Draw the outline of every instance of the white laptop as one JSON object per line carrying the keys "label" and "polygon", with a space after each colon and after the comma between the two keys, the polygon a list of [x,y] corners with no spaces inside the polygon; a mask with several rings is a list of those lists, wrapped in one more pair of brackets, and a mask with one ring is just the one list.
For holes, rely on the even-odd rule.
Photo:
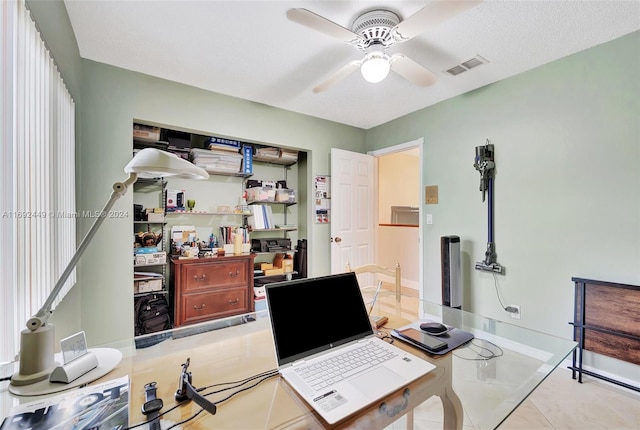
{"label": "white laptop", "polygon": [[[279,372],[288,384],[329,424],[336,423],[433,370],[436,366],[374,336],[370,321],[355,274],[350,272],[342,274],[267,284],[265,289]],[[335,362],[344,354],[349,354],[361,362],[349,364],[344,368]]]}

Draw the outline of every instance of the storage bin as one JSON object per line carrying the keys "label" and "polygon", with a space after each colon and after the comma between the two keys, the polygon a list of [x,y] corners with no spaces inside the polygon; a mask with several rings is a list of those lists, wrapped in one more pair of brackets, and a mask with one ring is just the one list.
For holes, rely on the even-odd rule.
{"label": "storage bin", "polygon": [[276,189],[275,200],[275,202],[288,203],[296,202],[295,201],[295,191],[292,189]]}
{"label": "storage bin", "polygon": [[249,188],[245,191],[247,191],[247,202],[274,202],[276,195],[276,188],[256,187],[253,188]]}

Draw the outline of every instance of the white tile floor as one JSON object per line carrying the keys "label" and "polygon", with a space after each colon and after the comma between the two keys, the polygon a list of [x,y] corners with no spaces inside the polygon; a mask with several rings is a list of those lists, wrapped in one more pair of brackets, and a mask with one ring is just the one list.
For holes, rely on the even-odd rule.
{"label": "white tile floor", "polygon": [[[571,372],[565,368],[558,368],[526,399],[498,429],[503,430],[530,430],[547,429],[570,430],[640,430],[640,394],[593,378],[583,377],[582,385],[571,378]],[[442,407],[438,398],[432,398],[414,410],[414,430],[442,429]],[[385,430],[407,429],[406,420],[402,418]],[[465,419],[464,430],[474,429]]]}
{"label": "white tile floor", "polygon": [[581,384],[571,378],[571,371],[565,368],[557,368],[502,425],[499,429],[542,429],[583,430],[587,429],[640,430],[640,393],[629,390],[592,378],[583,376],[583,383]]}
{"label": "white tile floor", "polygon": [[[536,430],[540,429],[577,430],[640,430],[640,393],[636,392],[584,375],[582,384],[572,379],[571,372],[564,363],[550,374],[530,396],[523,402],[499,428],[501,430]],[[439,398],[432,398],[415,409],[414,430],[442,429],[442,407]],[[402,314],[409,318],[413,312],[403,298]],[[386,430],[406,429],[406,422],[402,419]],[[466,419],[464,429],[474,429]],[[381,310],[384,314],[384,303]]]}

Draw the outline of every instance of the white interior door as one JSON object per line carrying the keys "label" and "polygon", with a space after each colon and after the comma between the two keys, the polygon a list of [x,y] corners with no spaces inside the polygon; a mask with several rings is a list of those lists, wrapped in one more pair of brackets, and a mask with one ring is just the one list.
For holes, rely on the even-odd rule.
{"label": "white interior door", "polygon": [[377,221],[375,182],[376,178],[376,161],[374,156],[337,149],[331,149],[331,196],[332,200],[331,215],[331,270],[332,274],[344,272],[348,262],[353,267],[374,263],[376,234],[375,226]]}

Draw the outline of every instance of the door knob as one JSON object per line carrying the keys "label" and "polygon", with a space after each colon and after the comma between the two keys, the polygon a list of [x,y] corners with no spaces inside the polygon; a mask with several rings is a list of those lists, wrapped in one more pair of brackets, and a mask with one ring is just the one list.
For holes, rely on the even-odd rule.
{"label": "door knob", "polygon": [[338,243],[342,241],[343,240],[339,237],[337,237],[333,240]]}

